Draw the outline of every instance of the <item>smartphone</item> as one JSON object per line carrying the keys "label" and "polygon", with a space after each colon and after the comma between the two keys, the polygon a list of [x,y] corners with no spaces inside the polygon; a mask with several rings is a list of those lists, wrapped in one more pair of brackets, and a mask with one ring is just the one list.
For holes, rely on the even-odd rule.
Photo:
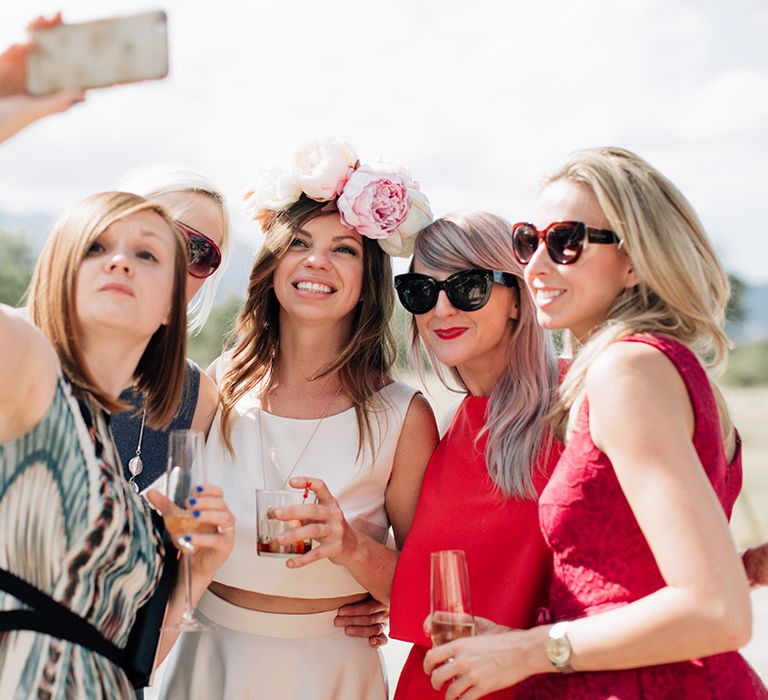
{"label": "smartphone", "polygon": [[32,32],[34,47],[27,56],[27,92],[32,95],[44,95],[61,90],[100,87],[165,77],[168,72],[167,19],[165,12],[157,11],[122,17],[117,17],[75,24],[64,24]]}

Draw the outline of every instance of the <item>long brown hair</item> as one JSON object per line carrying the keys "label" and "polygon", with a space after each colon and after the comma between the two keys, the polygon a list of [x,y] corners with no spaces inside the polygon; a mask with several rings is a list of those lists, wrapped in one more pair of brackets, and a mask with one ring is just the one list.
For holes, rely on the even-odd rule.
{"label": "long brown hair", "polygon": [[97,386],[87,369],[79,336],[75,303],[76,280],[80,265],[94,241],[112,224],[131,215],[145,211],[155,212],[166,221],[173,236],[175,249],[174,281],[168,325],[161,325],[151,337],[134,372],[135,384],[146,395],[148,423],[153,427],[167,426],[173,418],[180,403],[186,368],[186,310],[185,293],[186,271],[186,251],[183,239],[164,209],[136,195],[120,192],[107,192],[90,196],[64,213],[56,223],[39,257],[31,280],[29,294],[30,317],[53,345],[65,374],[73,385],[88,393],[110,412],[122,412],[128,407],[113,399]]}
{"label": "long brown hair", "polygon": [[[248,294],[236,321],[229,366],[221,384],[221,433],[227,447],[232,452],[230,419],[236,403],[247,393],[258,386],[262,397],[266,396],[276,381],[275,370],[279,356],[279,304],[272,288],[272,273],[289,248],[297,231],[312,219],[332,212],[328,203],[316,202],[303,195],[298,202],[286,209],[273,213],[261,223],[265,234],[265,241],[255,260],[249,277]],[[361,298],[355,310],[349,337],[335,360],[321,369],[312,379],[319,379],[337,371],[342,389],[354,404],[359,432],[358,451],[367,441],[374,450],[369,412],[370,399],[381,387],[395,360],[396,346],[389,324],[394,308],[394,295],[390,259],[374,240],[363,236],[363,280]]]}

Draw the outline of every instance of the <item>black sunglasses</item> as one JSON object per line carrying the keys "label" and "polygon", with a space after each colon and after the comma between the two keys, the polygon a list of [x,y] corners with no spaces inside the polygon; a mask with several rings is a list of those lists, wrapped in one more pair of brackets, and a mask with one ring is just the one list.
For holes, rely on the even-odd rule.
{"label": "black sunglasses", "polygon": [[207,278],[215,272],[221,264],[222,256],[220,249],[214,241],[195,229],[177,220],[175,223],[184,235],[187,241],[188,273],[195,278]]}
{"label": "black sunglasses", "polygon": [[529,223],[517,223],[512,226],[513,246],[515,257],[522,266],[529,263],[538,248],[540,240],[544,242],[548,253],[552,261],[558,264],[571,264],[576,262],[583,251],[585,240],[591,243],[604,244],[619,243],[620,239],[615,232],[590,227],[581,222],[575,221],[553,222],[543,230],[539,230],[533,225]]}
{"label": "black sunglasses", "polygon": [[518,287],[517,277],[510,273],[486,269],[468,269],[459,271],[441,281],[427,275],[418,273],[408,273],[395,275],[395,287],[400,301],[407,311],[415,315],[423,314],[434,308],[437,302],[440,290],[444,290],[448,299],[455,308],[465,312],[475,311],[485,306],[490,297],[494,283],[509,287]]}

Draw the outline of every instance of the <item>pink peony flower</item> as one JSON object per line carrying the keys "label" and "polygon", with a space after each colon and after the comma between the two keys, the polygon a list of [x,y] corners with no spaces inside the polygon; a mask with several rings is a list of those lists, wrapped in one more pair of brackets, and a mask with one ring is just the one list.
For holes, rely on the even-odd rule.
{"label": "pink peony flower", "polygon": [[317,201],[329,201],[341,192],[358,159],[356,151],[345,139],[332,137],[320,137],[306,140],[298,146],[291,159],[290,168],[301,190],[310,198]]}
{"label": "pink peony flower", "polygon": [[384,251],[391,256],[398,257],[409,257],[412,253],[416,234],[433,221],[433,215],[426,195],[419,191],[415,182],[413,187],[408,189],[408,195],[410,205],[409,212],[406,218],[391,236],[379,240],[379,244]]}
{"label": "pink peony flower", "polygon": [[347,226],[370,238],[385,238],[391,235],[406,219],[409,213],[410,203],[407,190],[412,184],[410,176],[403,168],[381,165],[377,167],[362,164],[350,176],[337,202],[341,220]]}

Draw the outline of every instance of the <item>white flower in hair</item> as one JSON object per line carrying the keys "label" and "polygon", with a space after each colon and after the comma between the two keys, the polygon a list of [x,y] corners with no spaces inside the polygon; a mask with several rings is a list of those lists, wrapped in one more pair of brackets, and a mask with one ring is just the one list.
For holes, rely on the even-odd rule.
{"label": "white flower in hair", "polygon": [[310,198],[317,201],[329,201],[339,195],[358,161],[358,156],[352,145],[344,139],[333,137],[322,137],[305,140],[296,150],[291,159],[291,169],[302,191]]}
{"label": "white flower in hair", "polygon": [[400,165],[379,161],[371,165],[359,163],[357,152],[344,138],[322,137],[306,140],[300,144],[286,165],[274,164],[260,170],[255,181],[244,194],[248,214],[264,227],[280,211],[298,202],[302,194],[317,202],[329,202],[335,199],[341,223],[366,237],[376,239],[383,250],[390,255],[408,257],[412,252],[415,235],[433,220],[429,202],[406,168]]}
{"label": "white flower in hair", "polygon": [[294,203],[300,198],[302,190],[293,172],[282,164],[278,162],[273,162],[260,169],[257,173],[256,178],[246,189],[243,194],[247,213],[255,220],[265,210],[278,211],[289,206]]}

